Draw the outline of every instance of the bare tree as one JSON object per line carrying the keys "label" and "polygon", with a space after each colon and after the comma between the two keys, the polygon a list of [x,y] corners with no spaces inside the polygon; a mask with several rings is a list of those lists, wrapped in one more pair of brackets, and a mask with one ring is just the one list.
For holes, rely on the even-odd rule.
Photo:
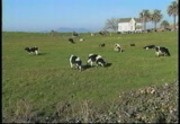
{"label": "bare tree", "polygon": [[106,30],[109,29],[114,31],[117,32],[118,28],[118,19],[114,18],[110,18],[112,19],[109,19],[106,21],[104,29]]}

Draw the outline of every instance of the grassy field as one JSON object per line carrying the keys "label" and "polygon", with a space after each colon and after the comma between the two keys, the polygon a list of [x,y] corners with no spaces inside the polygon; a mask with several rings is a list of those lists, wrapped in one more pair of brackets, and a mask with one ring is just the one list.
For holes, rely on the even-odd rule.
{"label": "grassy field", "polygon": [[[24,33],[2,32],[2,86],[3,114],[8,115],[17,113],[18,109],[18,103],[23,99],[29,103],[31,107],[31,111],[44,111],[49,114],[57,104],[62,101],[68,101],[79,102],[85,100],[92,100],[95,104],[99,105],[103,102],[107,102],[115,100],[121,92],[152,85],[159,85],[165,83],[170,83],[177,79],[178,67],[178,37],[177,32],[164,32],[158,33],[136,34],[113,34],[110,36],[95,36],[91,37],[90,34],[81,34],[81,37],[85,38],[85,41],[79,43],[79,38],[75,39],[76,44],[69,43],[68,40],[71,34],[63,34],[59,33],[54,36],[44,33]],[[86,64],[87,58],[89,53],[97,53],[103,56],[107,62],[112,63],[112,65],[106,68],[90,68],[81,72],[77,70],[70,69],[69,58],[71,54],[79,56],[82,60],[83,64]],[[170,51],[171,55],[170,57],[155,57],[155,50],[144,50],[143,46],[153,44],[167,47]],[[24,48],[27,46],[35,46],[35,45],[39,47],[39,51],[41,54],[37,56],[27,54]],[[117,53],[112,50],[115,43],[120,43],[126,52],[121,53]],[[99,47],[99,43],[104,43],[107,45],[103,48]],[[135,43],[136,47],[131,47],[129,43]]]}

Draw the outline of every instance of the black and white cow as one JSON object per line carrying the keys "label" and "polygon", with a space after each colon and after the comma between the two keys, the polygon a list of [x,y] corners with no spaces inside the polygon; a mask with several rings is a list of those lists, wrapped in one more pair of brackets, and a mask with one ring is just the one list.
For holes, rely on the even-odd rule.
{"label": "black and white cow", "polygon": [[100,45],[99,43],[99,47],[105,47],[105,43],[101,43]]}
{"label": "black and white cow", "polygon": [[82,62],[80,58],[81,57],[74,56],[76,55],[71,55],[69,59],[70,64],[71,68],[74,68],[75,66],[75,68],[80,70],[81,72],[82,70]]}
{"label": "black and white cow", "polygon": [[33,53],[32,54],[38,55],[38,47],[36,46],[34,47],[26,47],[25,49],[29,54]]}
{"label": "black and white cow", "polygon": [[89,34],[92,36],[94,36],[94,33]]}
{"label": "black and white cow", "polygon": [[133,43],[131,43],[130,46],[135,46],[135,44]]}
{"label": "black and white cow", "polygon": [[149,45],[142,47],[146,50],[153,49],[155,48],[155,45]]}
{"label": "black and white cow", "polygon": [[80,35],[77,33],[78,32],[73,31],[72,36],[76,37]]}
{"label": "black and white cow", "polygon": [[95,54],[89,54],[87,63],[91,65],[92,68],[93,64],[94,63],[95,63],[99,66],[105,67],[106,63],[104,60],[101,55]]}
{"label": "black and white cow", "polygon": [[81,42],[86,40],[82,38],[81,38],[78,40]]}
{"label": "black and white cow", "polygon": [[162,56],[170,56],[170,54],[169,50],[165,47],[159,46],[155,46],[155,52],[156,56],[159,56],[157,57]]}
{"label": "black and white cow", "polygon": [[92,64],[96,62],[96,57],[99,55],[97,54],[89,54],[87,63],[91,65],[92,66],[94,65]]}
{"label": "black and white cow", "polygon": [[71,43],[75,44],[74,39],[73,38],[69,38],[68,41]]}
{"label": "black and white cow", "polygon": [[99,55],[96,57],[96,64],[99,66],[105,67],[107,63],[105,62],[103,58]]}
{"label": "black and white cow", "polygon": [[103,36],[104,34],[104,36],[109,34],[109,32],[107,31],[100,31],[99,34]]}
{"label": "black and white cow", "polygon": [[114,51],[120,52],[124,52],[124,51],[120,44],[116,43],[114,46]]}

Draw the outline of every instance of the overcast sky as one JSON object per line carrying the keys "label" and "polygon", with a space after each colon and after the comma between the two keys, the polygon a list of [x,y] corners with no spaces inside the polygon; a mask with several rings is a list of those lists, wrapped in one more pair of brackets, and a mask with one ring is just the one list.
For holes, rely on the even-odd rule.
{"label": "overcast sky", "polygon": [[55,30],[61,27],[81,28],[85,28],[89,30],[96,31],[101,30],[105,25],[106,20],[112,18],[139,17],[139,13],[144,9],[154,10],[155,9],[159,9],[163,15],[163,20],[168,20],[171,24],[173,21],[173,17],[169,17],[167,14],[167,8],[173,0],[2,0],[2,14],[3,31],[44,31]]}

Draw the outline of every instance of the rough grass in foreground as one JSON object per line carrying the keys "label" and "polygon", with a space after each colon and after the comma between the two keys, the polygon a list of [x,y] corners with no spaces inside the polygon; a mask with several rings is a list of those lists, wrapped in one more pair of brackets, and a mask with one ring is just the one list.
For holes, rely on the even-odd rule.
{"label": "rough grass in foreground", "polygon": [[3,122],[7,122],[10,123],[14,122],[19,123],[178,123],[178,81],[174,81],[176,82],[166,83],[160,86],[156,86],[146,87],[126,92],[120,93],[118,97],[114,100],[110,102],[103,102],[103,105],[99,105],[95,104],[92,100],[84,100],[77,103],[75,99],[72,101],[62,101],[53,106],[53,111],[49,116],[45,115],[45,111],[37,112],[32,112],[32,108],[31,103],[25,100],[18,101],[17,105],[16,110],[13,116],[11,115],[3,115]]}

